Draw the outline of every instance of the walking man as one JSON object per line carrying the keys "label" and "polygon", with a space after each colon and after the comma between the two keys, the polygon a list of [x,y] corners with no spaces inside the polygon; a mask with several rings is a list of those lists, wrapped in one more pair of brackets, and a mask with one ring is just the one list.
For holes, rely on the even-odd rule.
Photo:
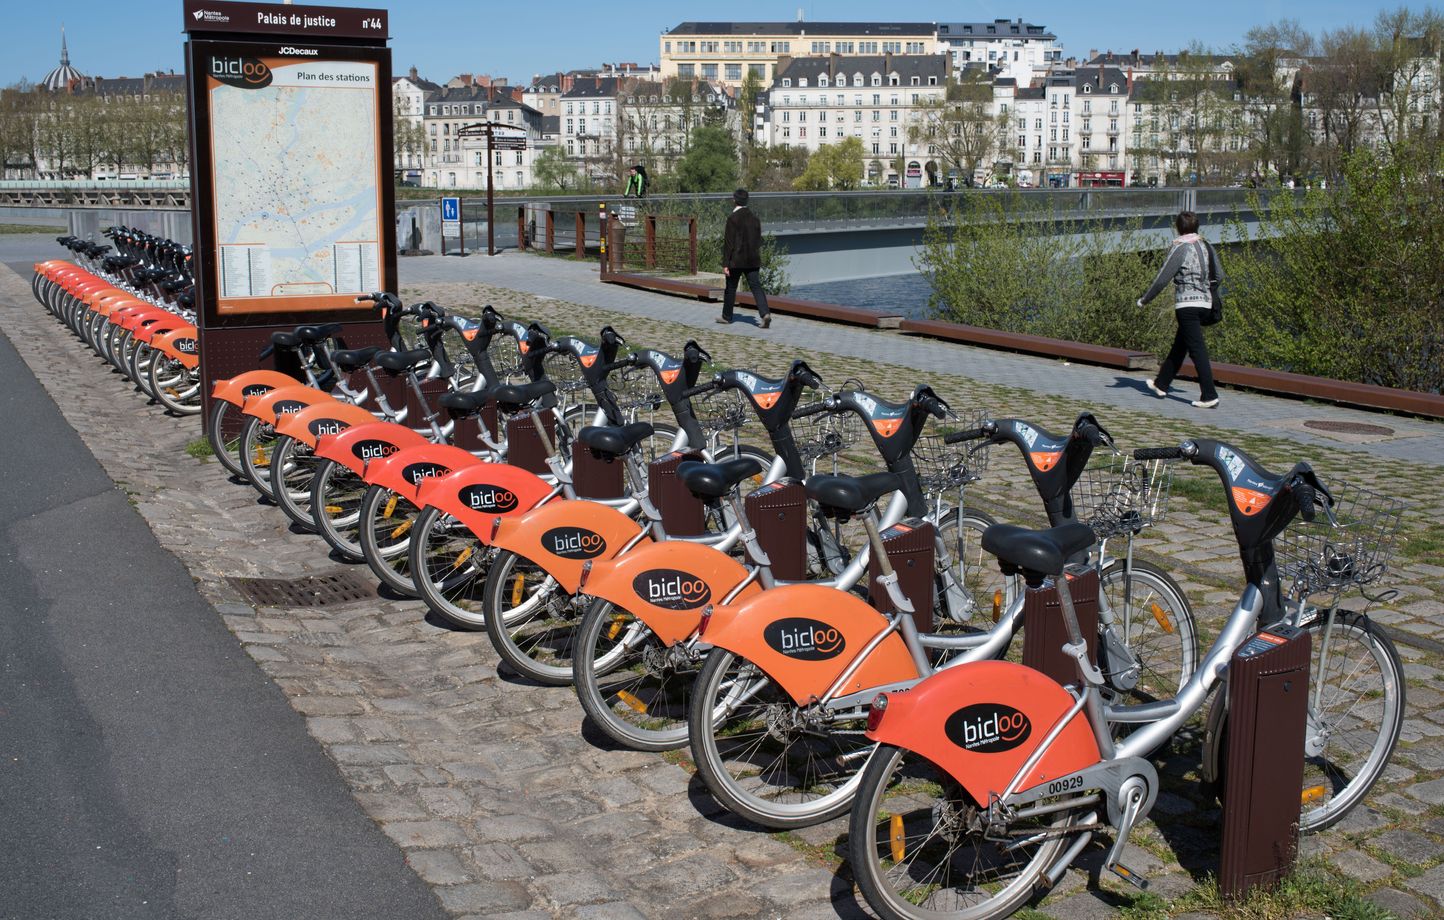
{"label": "walking man", "polygon": [[1212,309],[1212,285],[1222,282],[1222,269],[1216,251],[1198,235],[1199,222],[1195,212],[1183,211],[1176,216],[1175,225],[1179,235],[1172,243],[1162,268],[1150,287],[1138,302],[1140,308],[1157,296],[1171,280],[1174,284],[1177,331],[1172,346],[1155,379],[1148,382],[1148,388],[1159,398],[1165,397],[1186,356],[1192,359],[1200,384],[1200,397],[1191,404],[1197,408],[1215,408],[1219,403],[1202,328]]}
{"label": "walking man", "polygon": [[762,329],[769,329],[771,318],[765,291],[760,280],[761,254],[762,243],[760,221],[747,206],[749,195],[747,190],[738,188],[733,194],[734,207],[725,224],[722,261],[725,286],[722,315],[715,321],[724,324],[731,324],[737,288],[740,280],[745,275],[758,310]]}

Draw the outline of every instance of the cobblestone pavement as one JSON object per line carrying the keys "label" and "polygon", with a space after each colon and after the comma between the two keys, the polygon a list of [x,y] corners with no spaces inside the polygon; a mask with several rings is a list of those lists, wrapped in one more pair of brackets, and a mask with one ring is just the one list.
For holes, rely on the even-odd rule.
{"label": "cobblestone pavement", "polygon": [[[496,917],[860,917],[842,862],[842,821],[790,834],[759,834],[717,813],[682,758],[611,750],[585,729],[571,691],[522,685],[501,673],[484,635],[452,632],[426,619],[420,602],[383,599],[324,609],[252,608],[224,579],[239,575],[291,577],[340,569],[317,539],[287,530],[282,515],[227,478],[218,463],[193,461],[182,448],[200,433],[196,421],[168,418],[126,387],[32,301],[27,282],[0,268],[0,325],[113,479],[124,486],[163,544],[181,559],[243,646],[283,690],[335,761],[361,803],[455,914]],[[1125,446],[1174,442],[1189,434],[1223,437],[1276,468],[1306,456],[1328,481],[1348,477],[1412,500],[1391,585],[1402,594],[1376,614],[1398,634],[1410,679],[1410,707],[1401,751],[1366,805],[1331,832],[1306,841],[1305,849],[1400,916],[1438,916],[1444,892],[1444,717],[1440,678],[1444,572],[1435,520],[1442,509],[1435,464],[1383,457],[1372,449],[1302,441],[1241,419],[1239,428],[1207,427],[1156,410],[1152,401],[1133,411],[1105,402],[1099,416]],[[901,396],[918,378],[919,362],[902,355],[895,364],[828,352],[827,327],[782,319],[808,347],[761,342],[750,327],[698,332],[687,325],[473,283],[419,283],[408,273],[407,293],[460,309],[492,302],[505,313],[585,335],[611,322],[633,342],[673,351],[695,334],[721,363],[777,373],[794,357],[804,357],[832,384],[857,375],[886,396]],[[1194,886],[1216,866],[1218,809],[1196,791],[1197,740],[1184,737],[1161,761],[1166,790],[1128,859],[1180,913],[1203,903]],[[1237,591],[1237,563],[1213,482],[1180,473],[1170,517],[1142,546],[1178,577],[1210,637]],[[928,370],[925,378],[957,407],[986,407],[1063,430],[1087,399]],[[1110,916],[1133,897],[1110,880],[1098,881],[1096,846],[1030,916],[1066,919]],[[1026,489],[1014,481],[1016,458],[999,453],[969,501],[1022,524],[1038,518]],[[1233,426],[1234,416],[1208,415],[1213,426]],[[1438,427],[1420,426],[1437,443]]]}

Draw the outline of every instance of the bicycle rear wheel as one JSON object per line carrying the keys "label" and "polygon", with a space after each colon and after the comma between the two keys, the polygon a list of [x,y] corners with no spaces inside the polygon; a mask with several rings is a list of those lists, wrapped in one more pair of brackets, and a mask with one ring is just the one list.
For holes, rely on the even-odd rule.
{"label": "bicycle rear wheel", "polygon": [[574,631],[580,619],[573,596],[564,593],[555,580],[532,561],[508,550],[497,555],[487,574],[483,607],[486,630],[499,656],[516,672],[544,684],[562,686],[571,683]]}
{"label": "bicycle rear wheel", "polygon": [[410,534],[422,510],[403,496],[381,486],[371,485],[361,503],[358,530],[358,541],[364,558],[374,573],[384,584],[409,597],[417,597],[417,590],[410,576],[409,551]]}
{"label": "bicycle rear wheel", "polygon": [[347,467],[330,460],[323,460],[318,466],[312,482],[311,508],[319,533],[337,555],[349,562],[363,562],[365,557],[359,542],[360,507],[369,486],[362,478]]}
{"label": "bicycle rear wheel", "polygon": [[270,477],[270,467],[277,435],[272,425],[252,416],[248,417],[242,429],[238,449],[238,453],[243,477],[266,498],[274,500]]}
{"label": "bicycle rear wheel", "polygon": [[238,406],[216,398],[213,402],[207,429],[207,435],[213,454],[223,467],[236,476],[244,476],[238,456],[240,434],[245,416],[242,415]]}
{"label": "bicycle rear wheel", "polygon": [[475,631],[485,629],[483,606],[484,592],[491,553],[463,523],[433,507],[428,507],[422,513],[413,529],[409,551],[411,569],[418,592],[430,610],[457,629]]}
{"label": "bicycle rear wheel", "polygon": [[574,682],[581,705],[594,724],[613,739],[634,750],[660,751],[685,747],[688,738],[687,719],[691,695],[700,662],[681,646],[666,647],[642,621],[608,601],[597,599],[591,604],[576,631],[576,643],[573,656]]}
{"label": "bicycle rear wheel", "polygon": [[272,462],[269,470],[273,495],[286,516],[298,526],[312,533],[317,529],[310,505],[312,480],[319,462],[311,447],[288,436],[282,436],[277,440],[272,456]]}

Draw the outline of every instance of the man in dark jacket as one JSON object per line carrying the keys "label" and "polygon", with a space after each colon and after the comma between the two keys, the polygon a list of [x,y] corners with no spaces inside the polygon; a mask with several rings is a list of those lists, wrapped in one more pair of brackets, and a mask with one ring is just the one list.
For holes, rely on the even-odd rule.
{"label": "man in dark jacket", "polygon": [[761,329],[769,328],[771,319],[765,291],[760,281],[761,253],[762,240],[760,222],[747,206],[749,195],[745,189],[738,189],[733,194],[734,208],[725,225],[722,260],[723,272],[726,279],[722,315],[715,321],[725,324],[731,324],[737,288],[741,278],[745,276],[759,313]]}

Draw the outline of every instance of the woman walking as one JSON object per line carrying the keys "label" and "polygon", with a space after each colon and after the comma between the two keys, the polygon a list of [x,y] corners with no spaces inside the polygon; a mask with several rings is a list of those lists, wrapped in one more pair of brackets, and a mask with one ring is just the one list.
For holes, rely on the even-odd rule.
{"label": "woman walking", "polygon": [[1192,359],[1200,386],[1200,397],[1191,404],[1197,408],[1215,408],[1219,403],[1202,328],[1212,310],[1214,285],[1222,281],[1222,269],[1216,250],[1198,235],[1199,222],[1195,212],[1183,211],[1176,216],[1175,225],[1179,235],[1173,242],[1161,270],[1147,291],[1138,301],[1140,308],[1157,296],[1171,280],[1174,285],[1177,330],[1172,346],[1155,379],[1148,382],[1149,389],[1160,398],[1165,397],[1186,356]]}

